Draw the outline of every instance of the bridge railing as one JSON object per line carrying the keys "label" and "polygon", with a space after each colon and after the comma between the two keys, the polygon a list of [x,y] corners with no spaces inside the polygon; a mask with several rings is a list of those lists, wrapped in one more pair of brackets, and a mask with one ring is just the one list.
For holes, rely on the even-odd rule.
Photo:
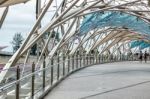
{"label": "bridge railing", "polygon": [[0,87],[0,99],[32,99],[30,98],[34,99],[41,98],[54,88],[57,84],[63,80],[63,79],[76,71],[81,69],[92,65],[106,63],[122,61],[131,60],[133,59],[123,55],[119,56],[121,57],[110,55],[97,55],[92,54],[88,55],[79,55],[65,56],[53,57],[48,64],[44,59],[42,66],[38,69],[39,70],[35,69],[35,64],[33,63],[31,67],[31,73],[25,75],[21,77],[20,76],[21,73],[19,65],[16,69],[16,79],[12,82],[4,85]]}

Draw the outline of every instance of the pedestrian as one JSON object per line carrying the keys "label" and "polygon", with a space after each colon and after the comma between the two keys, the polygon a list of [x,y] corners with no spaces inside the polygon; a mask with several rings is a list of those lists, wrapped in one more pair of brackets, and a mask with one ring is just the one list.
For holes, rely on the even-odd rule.
{"label": "pedestrian", "polygon": [[143,59],[143,55],[142,51],[140,51],[139,56],[140,61],[141,63]]}
{"label": "pedestrian", "polygon": [[144,56],[145,64],[147,61],[148,56],[149,56],[147,52],[145,50]]}

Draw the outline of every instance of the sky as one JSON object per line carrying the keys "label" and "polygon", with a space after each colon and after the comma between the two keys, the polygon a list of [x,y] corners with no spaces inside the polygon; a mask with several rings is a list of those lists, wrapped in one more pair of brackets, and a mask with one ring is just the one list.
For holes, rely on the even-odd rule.
{"label": "sky", "polygon": [[[36,0],[30,0],[30,1],[24,4],[24,3],[11,6],[10,5],[9,11],[2,27],[0,30],[0,46],[9,46],[2,51],[5,51],[12,52],[13,50],[11,42],[12,42],[13,36],[17,33],[21,33],[24,39],[26,38],[28,34],[31,30],[36,21],[35,9],[36,7]],[[54,0],[52,4],[47,12],[45,16],[42,20],[42,27],[44,27],[49,23],[52,18],[54,14],[54,13],[58,7],[56,7],[56,5],[59,6],[61,4],[62,0]],[[47,2],[49,0],[41,0],[42,2],[42,7],[43,5],[43,4]],[[0,13],[2,12],[1,9],[2,10],[0,7]]]}
{"label": "sky", "polygon": [[[31,30],[36,21],[36,17],[35,13],[36,7],[36,0],[30,0],[30,1],[24,4],[24,3],[11,6],[10,6],[8,14],[1,29],[0,30],[0,46],[9,46],[3,51],[7,51],[11,52],[13,51],[11,42],[12,42],[13,37],[15,34],[16,33],[21,33],[25,40],[25,38],[26,38],[28,34]],[[58,7],[59,6],[62,0],[54,0],[56,1],[52,3],[52,5],[47,12],[42,20],[42,27],[43,27],[49,23],[54,14],[54,12],[56,9],[56,2]],[[42,2],[42,6],[48,1],[46,0],[41,0]],[[0,11],[1,13],[1,8]]]}
{"label": "sky", "polygon": [[35,22],[35,0],[32,0],[25,4],[20,4],[13,6],[10,7],[8,14],[1,29],[0,30],[0,46],[10,46],[7,48],[3,50],[5,51],[10,51],[10,52],[12,51],[12,47],[11,42],[13,37],[15,33],[21,33],[24,38],[25,38]]}

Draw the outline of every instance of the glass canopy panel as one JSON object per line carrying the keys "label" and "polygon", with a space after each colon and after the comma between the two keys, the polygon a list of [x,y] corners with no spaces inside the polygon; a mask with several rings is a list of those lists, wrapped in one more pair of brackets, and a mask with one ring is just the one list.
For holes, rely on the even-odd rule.
{"label": "glass canopy panel", "polygon": [[131,41],[131,46],[129,47],[134,48],[141,45],[141,44],[145,42],[143,41],[133,41],[132,43]]}
{"label": "glass canopy panel", "polygon": [[146,48],[150,47],[150,44],[145,42],[141,44],[140,47],[141,50]]}
{"label": "glass canopy panel", "polygon": [[131,41],[131,46],[129,47],[133,48],[138,47],[138,45],[141,50],[145,48],[150,47],[150,44],[146,42],[142,41],[133,41],[132,43]]}
{"label": "glass canopy panel", "polygon": [[146,34],[150,35],[150,24],[149,24],[143,20],[139,18],[136,16],[134,16],[130,14],[117,11],[105,11],[103,12],[97,12],[86,15],[81,24],[80,29],[80,34],[78,35],[83,35],[87,33],[92,30],[99,28],[109,27],[116,28],[116,27],[119,28],[123,28],[131,30],[137,32],[141,34]]}

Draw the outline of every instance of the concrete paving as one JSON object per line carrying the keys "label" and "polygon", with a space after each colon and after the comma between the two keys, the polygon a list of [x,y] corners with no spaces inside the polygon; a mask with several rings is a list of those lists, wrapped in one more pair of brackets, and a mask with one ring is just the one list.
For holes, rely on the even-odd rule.
{"label": "concrete paving", "polygon": [[67,78],[56,87],[44,98],[47,99],[150,99],[150,62],[146,63],[134,62],[120,62],[116,63],[112,63],[96,65],[86,68],[77,72],[73,74]]}

